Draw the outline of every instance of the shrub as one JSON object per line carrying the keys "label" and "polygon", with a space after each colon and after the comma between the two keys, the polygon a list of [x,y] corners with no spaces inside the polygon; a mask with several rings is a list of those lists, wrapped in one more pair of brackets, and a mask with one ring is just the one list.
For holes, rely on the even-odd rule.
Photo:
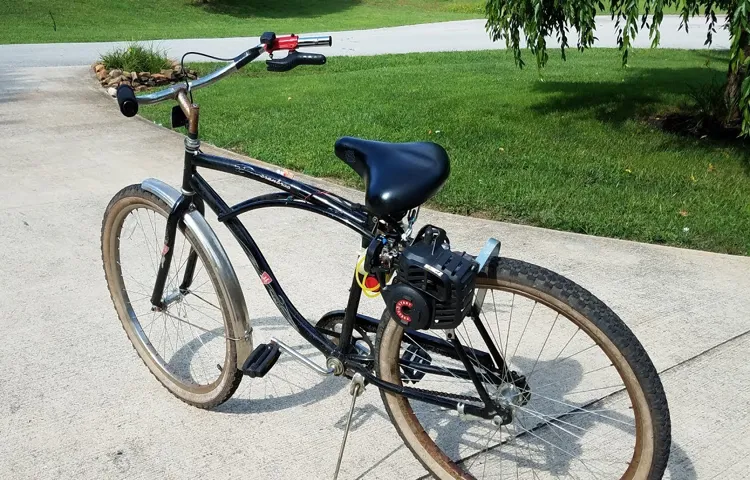
{"label": "shrub", "polygon": [[485,3],[480,1],[473,1],[471,2],[455,2],[445,6],[444,10],[454,13],[458,13],[475,14],[483,15],[485,12]]}
{"label": "shrub", "polygon": [[146,46],[135,43],[131,43],[127,47],[115,49],[101,56],[101,61],[108,70],[113,69],[120,69],[125,71],[146,72],[158,72],[171,67],[171,62],[167,59],[165,51],[157,49],[152,45]]}
{"label": "shrub", "polygon": [[699,117],[714,119],[723,125],[728,119],[730,109],[725,96],[725,84],[714,79],[711,83],[690,87],[690,96],[695,110]]}

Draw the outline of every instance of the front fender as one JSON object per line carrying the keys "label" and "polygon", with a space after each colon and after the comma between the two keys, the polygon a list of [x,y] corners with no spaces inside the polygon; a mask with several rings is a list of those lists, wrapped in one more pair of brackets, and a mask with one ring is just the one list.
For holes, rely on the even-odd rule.
{"label": "front fender", "polygon": [[[235,338],[228,340],[236,342],[237,365],[242,365],[253,350],[252,341],[252,329],[249,324],[246,304],[240,284],[229,258],[215,233],[201,214],[195,209],[185,214],[183,218],[184,224],[194,235],[196,239],[210,256],[209,261],[216,267],[222,292],[229,300],[230,318],[233,327]],[[149,178],[140,183],[142,188],[163,200],[168,206],[172,207],[181,195],[178,190],[157,179]]]}

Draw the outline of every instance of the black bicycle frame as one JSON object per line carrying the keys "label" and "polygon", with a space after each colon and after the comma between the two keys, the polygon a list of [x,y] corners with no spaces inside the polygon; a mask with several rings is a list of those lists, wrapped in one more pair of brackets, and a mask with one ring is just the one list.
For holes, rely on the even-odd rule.
{"label": "black bicycle frame", "polygon": [[[185,154],[182,194],[173,207],[168,217],[161,262],[151,300],[154,310],[163,308],[164,287],[171,261],[174,238],[182,216],[190,209],[195,208],[204,214],[204,202],[215,212],[219,221],[226,225],[246,253],[270,296],[285,319],[310,343],[326,356],[340,359],[346,368],[359,372],[371,383],[393,393],[452,409],[462,409],[465,413],[491,419],[496,412],[469,359],[469,354],[484,368],[492,368],[492,357],[487,353],[461,346],[455,335],[450,342],[416,332],[410,333],[433,350],[463,361],[467,372],[450,372],[451,375],[473,380],[481,398],[449,398],[414,388],[392,384],[376,377],[361,356],[351,351],[351,335],[355,324],[371,331],[378,321],[357,314],[362,291],[354,278],[337,346],[325,334],[315,328],[295,307],[280,285],[262,252],[238,216],[249,211],[270,207],[287,207],[300,209],[330,218],[357,232],[362,238],[362,245],[366,247],[375,237],[377,220],[359,205],[334,194],[262,167],[231,159],[203,153],[188,147]],[[281,190],[281,192],[260,195],[230,207],[197,171],[197,167],[214,170],[255,180]],[[184,294],[190,288],[198,254],[191,250],[180,289]],[[435,368],[428,373],[445,374]],[[481,408],[466,401],[485,404]]]}

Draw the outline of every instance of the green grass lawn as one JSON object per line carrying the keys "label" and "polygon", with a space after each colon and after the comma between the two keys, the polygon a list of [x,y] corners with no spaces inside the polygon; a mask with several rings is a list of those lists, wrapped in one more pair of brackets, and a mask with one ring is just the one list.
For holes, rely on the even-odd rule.
{"label": "green grass lawn", "polygon": [[[301,67],[287,74],[268,73],[259,63],[195,95],[201,106],[201,134],[205,141],[296,170],[362,187],[357,175],[332,154],[335,138],[348,135],[391,141],[431,140],[442,144],[451,155],[452,175],[446,187],[430,202],[433,207],[452,212],[582,233],[739,254],[750,254],[750,182],[747,152],[738,147],[661,133],[640,119],[648,113],[671,108],[687,100],[690,86],[721,78],[727,68],[724,54],[693,51],[647,50],[634,52],[629,69],[620,68],[620,53],[615,50],[594,50],[581,54],[571,51],[565,64],[555,55],[541,78],[537,69],[518,70],[507,51],[331,58],[325,67]],[[169,106],[142,107],[141,114],[167,125]]]}
{"label": "green grass lawn", "polygon": [[1,0],[0,5],[0,43],[86,42],[95,41],[209,37],[258,36],[264,31],[295,33],[357,29],[475,18],[483,17],[483,2],[475,0],[296,0],[279,1],[233,0],[211,0],[208,4],[195,0]]}

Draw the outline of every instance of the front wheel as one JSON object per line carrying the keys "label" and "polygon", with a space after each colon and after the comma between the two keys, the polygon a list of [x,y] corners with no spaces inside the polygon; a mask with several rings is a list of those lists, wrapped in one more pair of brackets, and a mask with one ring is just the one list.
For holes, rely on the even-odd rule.
{"label": "front wheel", "polygon": [[[173,394],[184,402],[202,408],[212,408],[222,403],[234,393],[243,377],[237,365],[234,324],[225,282],[213,260],[214,256],[206,250],[187,226],[177,230],[170,270],[164,292],[165,309],[153,311],[150,299],[162,255],[163,239],[170,206],[137,184],[122,189],[109,203],[104,216],[102,230],[102,256],[105,275],[111,297],[123,327],[138,354],[154,376]],[[189,288],[180,288],[191,252],[198,255]]]}
{"label": "front wheel", "polygon": [[[382,391],[381,395],[391,420],[407,446],[426,469],[439,479],[506,478],[659,479],[666,468],[670,445],[670,423],[667,402],[657,372],[641,344],[614,312],[589,292],[568,279],[538,266],[507,258],[496,258],[490,263],[487,275],[478,276],[476,289],[487,289],[484,301],[475,320],[467,317],[454,331],[463,346],[471,349],[469,357],[492,400],[510,409],[512,421],[501,426],[487,420],[459,416],[457,412]],[[438,392],[447,397],[477,398],[477,388],[461,373],[466,367],[458,360],[416,339],[385,313],[380,324],[375,344],[377,375],[390,383]],[[499,379],[497,367],[489,368],[486,361],[480,362],[474,351],[490,352],[476,325],[482,324],[512,374]],[[445,330],[428,330],[420,333],[445,338]]]}

